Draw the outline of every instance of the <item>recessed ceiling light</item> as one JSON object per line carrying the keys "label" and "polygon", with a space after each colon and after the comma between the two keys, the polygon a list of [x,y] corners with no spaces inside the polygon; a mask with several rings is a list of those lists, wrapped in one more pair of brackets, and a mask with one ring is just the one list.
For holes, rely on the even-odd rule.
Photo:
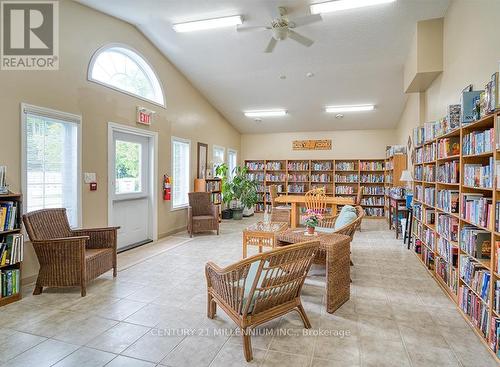
{"label": "recessed ceiling light", "polygon": [[244,114],[247,117],[253,117],[251,118],[260,117],[275,117],[284,116],[287,114],[287,110],[282,109],[279,109],[275,110],[271,110],[251,111],[245,111]]}
{"label": "recessed ceiling light", "polygon": [[387,3],[395,2],[397,0],[335,0],[337,1],[322,2],[324,3],[311,4],[310,7],[311,14],[317,14],[344,10],[377,5]]}
{"label": "recessed ceiling light", "polygon": [[179,32],[190,32],[195,31],[212,29],[224,27],[233,26],[239,25],[243,23],[241,14],[234,16],[229,16],[225,17],[202,20],[182,23],[174,24],[173,27],[174,31]]}
{"label": "recessed ceiling light", "polygon": [[306,72],[306,77],[310,78],[314,77],[315,74],[312,72],[308,72],[307,74]]}
{"label": "recessed ceiling light", "polygon": [[325,107],[325,111],[328,113],[333,113],[352,112],[356,112],[369,111],[374,110],[375,106],[373,105],[349,105],[345,106],[329,106]]}
{"label": "recessed ceiling light", "polygon": [[344,115],[339,113],[339,115],[338,113],[335,117],[338,119],[342,119],[344,116]]}

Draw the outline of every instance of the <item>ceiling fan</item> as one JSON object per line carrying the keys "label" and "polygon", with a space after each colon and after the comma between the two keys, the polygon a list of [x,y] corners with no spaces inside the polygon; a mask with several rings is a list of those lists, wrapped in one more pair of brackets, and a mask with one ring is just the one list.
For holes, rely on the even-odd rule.
{"label": "ceiling fan", "polygon": [[264,52],[268,53],[272,53],[278,41],[283,41],[290,38],[304,46],[309,47],[314,43],[314,41],[296,32],[294,29],[304,25],[310,24],[315,22],[322,21],[322,18],[320,14],[309,15],[291,19],[287,18],[287,9],[284,7],[278,7],[279,16],[272,20],[270,26],[264,26],[237,27],[238,32],[269,30],[273,32],[272,36]]}

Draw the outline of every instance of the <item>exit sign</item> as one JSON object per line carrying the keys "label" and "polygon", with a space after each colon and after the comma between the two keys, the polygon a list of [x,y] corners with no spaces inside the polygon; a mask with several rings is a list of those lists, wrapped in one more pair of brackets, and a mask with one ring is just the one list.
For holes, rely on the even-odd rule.
{"label": "exit sign", "polygon": [[141,107],[137,106],[137,117],[136,122],[140,124],[149,125],[147,126],[151,125],[153,116],[155,112],[151,110],[149,110],[143,107]]}

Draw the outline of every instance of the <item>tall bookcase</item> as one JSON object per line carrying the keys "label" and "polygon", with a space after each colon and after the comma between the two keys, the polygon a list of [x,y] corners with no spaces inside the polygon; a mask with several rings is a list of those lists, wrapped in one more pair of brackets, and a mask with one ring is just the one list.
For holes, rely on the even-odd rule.
{"label": "tall bookcase", "polygon": [[389,212],[390,198],[390,189],[394,187],[405,187],[407,183],[399,181],[403,170],[407,169],[407,155],[403,153],[397,153],[395,154],[390,151],[392,151],[391,147],[388,147],[386,155],[385,163],[384,176],[385,198],[385,211],[386,217],[390,224]]}
{"label": "tall bookcase", "polygon": [[271,202],[267,188],[271,185],[277,185],[279,193],[294,195],[295,194],[302,195],[313,188],[324,188],[327,195],[355,197],[360,189],[363,188],[363,195],[361,203],[367,213],[368,217],[375,218],[384,217],[384,159],[369,159],[339,160],[311,159],[313,160],[246,160],[245,165],[248,169],[250,177],[258,181],[260,199],[255,208],[256,212],[262,212],[266,207],[270,208]]}
{"label": "tall bookcase", "polygon": [[498,112],[471,123],[461,126],[451,131],[437,131],[436,135],[416,146],[414,170],[414,198],[413,249],[418,258],[443,289],[456,304],[460,312],[498,360],[498,337],[500,333],[500,274],[498,269],[500,241],[499,221],[500,207],[500,168],[496,162],[500,159],[500,141],[498,136],[500,116]]}
{"label": "tall bookcase", "polygon": [[[4,249],[3,253],[0,251],[0,271],[1,275],[0,288],[0,307],[22,299],[22,291],[21,278],[23,251],[23,239],[21,233],[22,222],[20,213],[22,213],[22,197],[20,194],[10,193],[8,194],[0,194],[0,206],[10,206],[10,209],[5,211],[6,218],[9,218],[12,213],[12,208],[15,207],[15,213],[12,218],[13,222],[11,227],[5,226],[0,229],[0,244],[10,243],[5,253],[5,246],[0,245],[0,250]],[[20,235],[20,243],[12,246],[12,242],[9,243],[9,237]],[[7,283],[7,279],[10,279],[10,285],[11,295],[5,294]],[[10,262],[13,246],[17,246],[16,247],[15,261]],[[4,254],[7,261],[2,266],[2,254]],[[4,213],[0,217],[5,218]],[[5,220],[1,219],[0,224]]]}

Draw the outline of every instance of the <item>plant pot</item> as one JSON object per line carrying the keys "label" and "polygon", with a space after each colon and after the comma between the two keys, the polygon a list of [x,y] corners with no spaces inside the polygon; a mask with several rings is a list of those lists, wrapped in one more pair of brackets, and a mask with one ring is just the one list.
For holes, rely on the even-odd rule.
{"label": "plant pot", "polygon": [[315,231],[315,227],[307,227],[307,233],[311,235],[313,235]]}
{"label": "plant pot", "polygon": [[234,220],[242,220],[243,216],[243,208],[239,208],[241,209],[232,209],[232,216]]}
{"label": "plant pot", "polygon": [[230,209],[227,209],[223,210],[221,214],[223,220],[224,219],[232,219],[232,210]]}

